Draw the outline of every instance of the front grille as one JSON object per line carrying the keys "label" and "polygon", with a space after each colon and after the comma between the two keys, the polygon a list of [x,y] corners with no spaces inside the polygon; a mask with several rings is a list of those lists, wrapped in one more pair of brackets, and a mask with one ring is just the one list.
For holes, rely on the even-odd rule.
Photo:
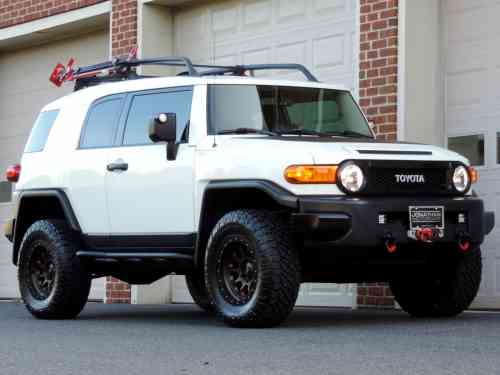
{"label": "front grille", "polygon": [[458,195],[451,183],[451,177],[454,169],[459,163],[441,162],[401,161],[362,161],[361,165],[367,177],[367,184],[364,190],[364,194],[369,195]]}

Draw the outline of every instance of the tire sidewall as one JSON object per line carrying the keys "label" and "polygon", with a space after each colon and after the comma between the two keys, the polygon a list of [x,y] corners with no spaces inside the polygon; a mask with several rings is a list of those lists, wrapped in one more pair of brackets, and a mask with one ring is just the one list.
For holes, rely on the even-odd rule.
{"label": "tire sidewall", "polygon": [[[42,230],[35,230],[28,233],[23,240],[21,245],[19,267],[19,283],[21,296],[27,305],[34,310],[41,311],[49,309],[51,302],[58,291],[58,286],[60,279],[60,261],[57,255],[57,250],[51,238]],[[31,289],[31,276],[30,263],[35,250],[38,245],[40,245],[44,247],[55,266],[56,272],[54,283],[51,293],[46,299],[42,300],[35,297]]]}
{"label": "tire sidewall", "polygon": [[[228,318],[240,319],[252,313],[258,303],[261,296],[263,279],[262,270],[262,262],[266,260],[260,254],[260,247],[258,241],[251,230],[240,223],[227,223],[219,229],[211,239],[208,245],[205,259],[206,275],[207,280],[206,282],[209,293],[212,297],[216,309],[223,313],[224,316]],[[235,305],[229,302],[223,294],[228,294],[221,285],[221,280],[217,280],[217,273],[218,261],[222,255],[223,249],[222,245],[227,237],[234,235],[243,236],[255,254],[257,266],[257,285],[252,297],[249,301],[242,305]]]}

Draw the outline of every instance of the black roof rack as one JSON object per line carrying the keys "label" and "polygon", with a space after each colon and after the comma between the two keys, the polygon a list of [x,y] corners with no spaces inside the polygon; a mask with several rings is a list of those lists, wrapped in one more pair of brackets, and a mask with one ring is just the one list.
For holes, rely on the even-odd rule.
{"label": "black roof rack", "polygon": [[[268,70],[295,70],[300,72],[305,76],[308,81],[319,82],[316,78],[305,66],[298,64],[259,64],[226,66],[207,64],[193,64],[189,58],[183,57],[167,57],[143,59],[136,59],[132,54],[127,58],[120,58],[97,64],[73,69],[74,60],[72,58],[66,67],[58,63],[49,80],[59,87],[65,81],[75,81],[75,91],[86,87],[93,86],[106,82],[110,82],[146,78],[146,76],[137,75],[134,68],[141,66],[153,65],[162,66],[182,67],[186,70],[177,75],[197,77],[225,75],[244,76],[249,72],[252,76],[255,71]],[[102,75],[105,70],[108,70],[108,74]]]}

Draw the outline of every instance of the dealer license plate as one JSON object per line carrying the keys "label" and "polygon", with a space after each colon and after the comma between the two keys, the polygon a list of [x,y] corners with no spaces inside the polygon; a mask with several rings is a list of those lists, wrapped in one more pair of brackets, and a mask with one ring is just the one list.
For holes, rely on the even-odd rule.
{"label": "dealer license plate", "polygon": [[424,228],[432,228],[437,234],[439,238],[444,236],[444,206],[409,206],[409,228],[408,235],[412,238],[416,238],[415,234],[417,230]]}

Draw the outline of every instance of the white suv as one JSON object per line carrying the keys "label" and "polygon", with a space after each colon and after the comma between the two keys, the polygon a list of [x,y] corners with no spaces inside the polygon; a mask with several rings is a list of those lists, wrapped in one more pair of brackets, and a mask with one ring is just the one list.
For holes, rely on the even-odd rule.
{"label": "white suv", "polygon": [[[207,311],[215,311],[228,325],[249,327],[275,326],[292,312],[301,282],[389,282],[398,304],[414,316],[455,316],[468,307],[476,295],[481,280],[481,244],[494,225],[494,215],[484,211],[483,202],[472,193],[471,185],[478,177],[465,158],[453,152],[434,146],[378,141],[348,89],[318,82],[306,68],[296,65],[264,65],[221,67],[194,65],[186,58],[141,60],[119,60],[73,71],[57,70],[54,81],[59,84],[68,77],[76,80],[77,91],[47,105],[38,115],[20,165],[8,169],[8,178],[16,183],[16,209],[4,232],[13,243],[13,263],[18,266],[20,289],[27,308],[37,318],[72,318],[79,314],[87,300],[92,278],[110,275],[132,284],[148,284],[173,272],[186,275],[188,287],[196,303]],[[297,69],[306,75],[308,82],[267,80],[244,75],[263,69]],[[135,74],[135,66],[149,64],[187,66],[187,71],[173,77],[142,77]],[[103,76],[101,71],[112,66],[113,72]]]}

